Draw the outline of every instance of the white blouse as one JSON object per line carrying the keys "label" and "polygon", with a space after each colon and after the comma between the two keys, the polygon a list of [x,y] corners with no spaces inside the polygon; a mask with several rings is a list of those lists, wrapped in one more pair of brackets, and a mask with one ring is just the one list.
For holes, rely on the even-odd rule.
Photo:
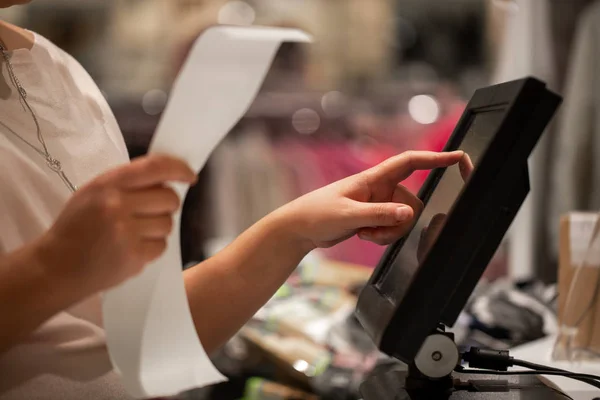
{"label": "white blouse", "polygon": [[[102,94],[91,78],[74,59],[41,36],[36,35],[32,50],[20,49],[13,52],[11,60],[15,73],[27,92],[29,102],[38,117],[49,152],[62,163],[63,169],[73,184],[80,186],[111,167],[129,161],[123,137],[112,113]],[[25,341],[0,356],[0,400],[13,399],[41,400],[46,399],[77,400],[86,399],[129,399],[113,371],[109,360],[101,318],[100,296],[94,296],[84,302],[56,315],[44,324]],[[60,212],[70,195],[70,191],[58,175],[48,168],[43,157],[16,137],[16,133],[39,148],[35,127],[31,116],[21,104],[3,61],[0,89],[0,252],[10,252],[42,235],[51,225]]]}

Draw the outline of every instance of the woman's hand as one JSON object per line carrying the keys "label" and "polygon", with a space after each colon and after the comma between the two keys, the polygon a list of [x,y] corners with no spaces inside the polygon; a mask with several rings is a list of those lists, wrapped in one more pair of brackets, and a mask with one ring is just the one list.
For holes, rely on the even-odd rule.
{"label": "woman's hand", "polygon": [[408,232],[414,223],[414,217],[420,214],[423,207],[422,202],[399,183],[407,178],[416,170],[426,170],[454,165],[460,161],[464,153],[460,151],[450,153],[416,152],[410,151],[389,159],[375,167],[327,186],[297,199],[276,212],[281,216],[280,220],[285,221],[286,229],[293,231],[309,248],[330,247],[357,234],[363,239],[383,245],[391,243]]}
{"label": "woman's hand", "polygon": [[189,301],[199,337],[209,353],[228,339],[270,299],[306,254],[315,248],[332,246],[358,233],[364,238],[382,244],[391,242],[408,231],[412,226],[414,216],[420,212],[422,205],[418,199],[399,184],[415,170],[449,166],[458,162],[462,156],[462,152],[446,154],[423,152],[408,152],[388,160],[373,168],[305,195],[282,207],[256,223],[223,250],[197,267],[186,270],[184,274]]}
{"label": "woman's hand", "polygon": [[91,293],[107,289],[141,272],[144,266],[161,255],[166,247],[166,239],[172,228],[172,215],[180,207],[180,200],[173,190],[164,185],[169,182],[193,183],[196,178],[195,174],[184,162],[165,156],[148,156],[134,161],[102,175],[76,192],[70,200],[54,225],[42,239],[42,256],[52,276],[57,277],[63,282],[81,286]]}

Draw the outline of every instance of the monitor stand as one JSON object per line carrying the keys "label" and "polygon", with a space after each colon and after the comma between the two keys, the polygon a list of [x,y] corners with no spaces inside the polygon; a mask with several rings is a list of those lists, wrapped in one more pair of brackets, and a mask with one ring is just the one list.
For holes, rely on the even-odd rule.
{"label": "monitor stand", "polygon": [[564,400],[569,398],[558,389],[532,375],[511,376],[458,374],[453,372],[459,360],[459,353],[452,334],[438,331],[428,337],[414,362],[408,368],[400,366],[380,372],[375,371],[370,377],[363,382],[360,388],[361,395],[363,400],[508,400]]}

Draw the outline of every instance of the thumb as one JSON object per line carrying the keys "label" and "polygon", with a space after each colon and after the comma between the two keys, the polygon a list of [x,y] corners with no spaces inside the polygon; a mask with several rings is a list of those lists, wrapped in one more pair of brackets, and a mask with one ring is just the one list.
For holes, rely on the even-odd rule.
{"label": "thumb", "polygon": [[354,216],[355,229],[366,227],[391,227],[400,225],[409,221],[413,218],[414,214],[413,209],[408,205],[396,203],[369,203],[355,202],[356,209]]}

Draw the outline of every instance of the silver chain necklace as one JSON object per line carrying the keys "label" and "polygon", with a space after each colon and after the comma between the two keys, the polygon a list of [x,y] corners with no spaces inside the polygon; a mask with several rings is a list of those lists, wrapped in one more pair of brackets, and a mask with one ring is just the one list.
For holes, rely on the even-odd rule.
{"label": "silver chain necklace", "polygon": [[78,188],[71,182],[64,172],[60,161],[52,156],[48,149],[41,131],[41,128],[37,116],[27,100],[27,93],[15,73],[12,64],[10,60],[10,56],[4,44],[0,40],[0,50],[7,66],[8,75],[18,93],[20,101],[24,107],[32,116],[36,128],[38,141],[41,145],[41,149],[32,144],[14,131],[14,130],[7,126],[4,122],[0,121],[0,125],[4,126],[7,130],[24,143],[35,151],[44,158],[49,169],[57,174],[71,192],[75,192]]}

